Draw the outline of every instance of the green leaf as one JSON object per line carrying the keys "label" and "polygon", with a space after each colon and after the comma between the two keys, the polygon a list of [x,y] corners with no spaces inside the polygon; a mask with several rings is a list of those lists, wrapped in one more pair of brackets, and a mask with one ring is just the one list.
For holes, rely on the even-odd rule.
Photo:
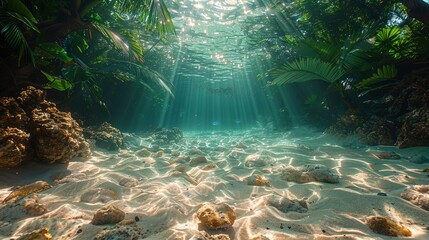
{"label": "green leaf", "polygon": [[31,22],[36,23],[37,23],[37,21],[28,8],[19,0],[9,0],[6,5],[5,8],[6,9],[17,13],[22,16],[23,16],[31,21]]}
{"label": "green leaf", "polygon": [[395,66],[393,65],[385,65],[380,68],[369,78],[363,80],[359,83],[357,84],[357,88],[361,89],[366,90],[372,89],[375,84],[379,84],[385,81],[395,78],[397,75],[397,70]]}
{"label": "green leaf", "polygon": [[47,89],[55,89],[60,91],[64,91],[72,89],[72,84],[66,80],[60,78],[55,76],[53,76],[43,71],[40,72],[46,77],[46,79],[50,82],[43,86]]}
{"label": "green leaf", "polygon": [[72,61],[72,58],[67,54],[66,50],[56,43],[41,43],[43,44],[39,44],[35,51],[45,57],[51,58],[55,58],[60,60],[66,63]]}
{"label": "green leaf", "polygon": [[268,73],[274,78],[271,85],[280,85],[292,83],[297,82],[303,82],[313,80],[320,80],[332,83],[337,81],[343,77],[345,73],[344,71],[330,63],[321,60],[316,58],[306,58],[288,62],[282,67],[272,70]]}

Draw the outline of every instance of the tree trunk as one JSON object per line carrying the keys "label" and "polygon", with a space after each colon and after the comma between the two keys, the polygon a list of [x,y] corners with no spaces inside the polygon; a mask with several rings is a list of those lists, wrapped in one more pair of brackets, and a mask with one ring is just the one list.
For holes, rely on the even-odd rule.
{"label": "tree trunk", "polygon": [[422,0],[401,0],[402,4],[407,8],[407,14],[412,18],[416,19],[421,22],[428,26],[429,26],[429,4]]}

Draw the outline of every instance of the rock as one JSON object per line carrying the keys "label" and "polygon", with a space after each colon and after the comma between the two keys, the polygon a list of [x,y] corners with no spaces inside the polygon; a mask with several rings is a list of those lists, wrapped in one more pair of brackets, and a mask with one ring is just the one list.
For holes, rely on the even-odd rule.
{"label": "rock", "polygon": [[106,203],[112,200],[114,200],[118,199],[118,196],[116,192],[110,189],[98,188],[94,189],[92,189],[87,191],[83,194],[82,195],[80,199],[81,202],[91,203],[95,203],[99,202]]}
{"label": "rock", "polygon": [[27,133],[17,128],[13,128],[7,127],[6,129],[0,128],[0,168],[7,168],[16,167],[20,165],[27,159],[31,156],[32,152],[30,141],[30,134]]}
{"label": "rock", "polygon": [[396,160],[401,159],[401,156],[394,152],[379,152],[381,153],[377,153],[373,155],[378,159],[394,159]]}
{"label": "rock", "polygon": [[263,156],[259,154],[254,154],[247,156],[245,159],[245,166],[250,167],[262,167],[268,165],[271,160],[272,159],[268,156]]}
{"label": "rock", "polygon": [[264,177],[258,174],[254,174],[246,178],[247,184],[247,185],[260,186],[266,186],[270,187],[271,186],[268,180]]}
{"label": "rock", "polygon": [[61,112],[56,107],[50,107],[45,109],[34,109],[32,112],[32,124],[35,131],[34,135],[36,154],[39,160],[49,163],[59,162],[64,163],[69,162],[74,157],[87,157],[90,155],[89,144],[83,137],[82,130],[78,123],[72,119],[70,113]]}
{"label": "rock", "polygon": [[204,203],[197,212],[196,216],[201,222],[203,226],[209,229],[220,229],[229,228],[233,225],[236,218],[235,213],[232,208],[227,205],[228,204],[223,203],[216,205],[212,203]]}
{"label": "rock", "polygon": [[331,172],[326,166],[320,165],[309,164],[297,168],[290,166],[285,169],[283,169],[280,177],[284,180],[289,181],[300,183],[306,183],[314,181],[322,182],[335,183],[339,183],[339,176]]}
{"label": "rock", "polygon": [[1,128],[5,128],[8,127],[22,129],[20,130],[26,131],[28,126],[29,120],[29,118],[25,111],[23,110],[19,104],[14,98],[10,97],[1,97],[0,100],[0,124]]}
{"label": "rock", "polygon": [[138,185],[138,181],[135,179],[127,177],[126,177],[119,179],[119,184],[120,186],[129,187],[134,187]]}
{"label": "rock", "polygon": [[429,168],[426,168],[421,171],[423,172],[429,172]]}
{"label": "rock", "polygon": [[95,240],[132,240],[141,239],[145,238],[144,231],[143,229],[134,223],[135,224],[125,224],[127,225],[119,224],[112,228],[103,230],[98,233],[95,237]]}
{"label": "rock", "polygon": [[376,196],[387,196],[387,193],[382,192],[380,192],[376,194],[378,195]]}
{"label": "rock", "polygon": [[214,163],[212,163],[201,167],[202,170],[210,170],[214,168],[217,168],[217,165]]}
{"label": "rock", "polygon": [[410,162],[417,164],[419,164],[428,163],[429,161],[429,157],[427,157],[423,155],[419,154],[421,155],[417,155],[410,158]]}
{"label": "rock", "polygon": [[407,237],[412,235],[410,230],[388,218],[383,217],[379,216],[371,216],[366,219],[366,225],[376,233],[394,237],[402,236]]}
{"label": "rock", "polygon": [[124,137],[120,130],[111,126],[111,124],[105,122],[98,126],[91,126],[84,129],[84,136],[95,141],[95,146],[112,151],[118,151],[119,149],[124,147]]}
{"label": "rock", "polygon": [[429,211],[429,185],[416,185],[414,186],[409,187],[401,194],[401,198],[405,199],[409,201],[413,204],[418,206],[425,210]]}
{"label": "rock", "polygon": [[195,166],[203,163],[207,163],[208,162],[207,158],[203,156],[199,156],[199,157],[192,158],[189,163],[189,166],[193,167]]}
{"label": "rock", "polygon": [[290,212],[291,211],[300,213],[304,213],[308,211],[307,201],[303,200],[291,200],[288,198],[275,195],[271,195],[267,200],[267,205],[274,207],[280,211],[284,213]]}
{"label": "rock", "polygon": [[163,143],[178,142],[183,138],[183,134],[181,130],[177,128],[168,129],[164,128],[160,128],[162,129],[158,129],[154,132],[153,132],[149,138],[149,139],[154,141],[157,142]]}
{"label": "rock", "polygon": [[194,236],[190,239],[203,240],[230,240],[230,237],[228,235],[224,234],[217,234],[211,235],[204,231],[200,231],[197,235]]}
{"label": "rock", "polygon": [[140,157],[149,157],[151,154],[151,152],[145,148],[144,148],[142,149],[141,149],[135,152],[136,155]]}
{"label": "rock", "polygon": [[339,118],[335,124],[329,127],[326,131],[326,133],[336,136],[340,138],[345,139],[349,136],[357,136],[361,142],[370,145],[390,145],[394,144],[395,140],[395,136],[396,128],[394,123],[385,119],[378,117],[374,115],[369,117],[365,117],[354,114],[350,114]]}
{"label": "rock", "polygon": [[47,207],[43,204],[40,203],[38,198],[35,196],[36,197],[24,198],[22,206],[24,211],[28,214],[33,216],[37,216],[42,215],[47,212],[48,212]]}
{"label": "rock", "polygon": [[94,216],[91,222],[92,224],[96,225],[100,225],[113,223],[117,223],[121,221],[125,218],[125,212],[114,206],[105,206],[97,211]]}
{"label": "rock", "polygon": [[418,146],[429,146],[429,109],[423,108],[419,108],[421,109],[416,109],[406,115],[404,122],[401,129],[397,140],[395,144],[400,148],[404,148]]}
{"label": "rock", "polygon": [[51,240],[53,239],[50,233],[49,232],[48,228],[41,228],[43,229],[36,230],[30,233],[24,235],[18,238],[17,240]]}
{"label": "rock", "polygon": [[18,187],[3,200],[3,202],[5,202],[13,200],[15,201],[33,193],[36,193],[41,192],[47,189],[51,188],[51,186],[47,183],[43,181],[38,181],[36,182],[31,184]]}
{"label": "rock", "polygon": [[[28,87],[15,98],[6,97],[0,98],[0,167],[15,167],[19,165],[27,159],[33,159],[33,151],[37,159],[48,163],[61,162],[67,162],[72,158],[76,156],[86,157],[90,155],[89,145],[83,137],[82,130],[75,120],[72,119],[69,113],[62,112],[57,109],[54,103],[45,100],[45,91],[37,89],[33,87]],[[9,161],[3,161],[7,157]]]}

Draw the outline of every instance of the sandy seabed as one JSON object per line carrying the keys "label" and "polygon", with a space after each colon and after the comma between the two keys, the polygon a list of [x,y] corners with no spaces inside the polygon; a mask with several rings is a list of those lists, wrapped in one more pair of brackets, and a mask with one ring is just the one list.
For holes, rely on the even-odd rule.
{"label": "sandy seabed", "polygon": [[[112,228],[114,224],[94,226],[91,221],[96,211],[106,205],[115,205],[126,213],[125,219],[138,219],[137,226],[143,230],[142,239],[200,239],[200,231],[207,231],[211,234],[227,234],[231,239],[245,240],[260,236],[272,239],[392,239],[386,236],[375,233],[365,225],[365,217],[376,215],[387,217],[412,230],[412,239],[429,239],[429,212],[422,209],[401,198],[400,194],[409,186],[429,184],[429,173],[421,171],[429,167],[429,163],[417,164],[409,160],[420,153],[429,157],[429,147],[399,149],[389,146],[368,147],[357,144],[351,138],[347,143],[307,129],[298,129],[287,132],[271,132],[255,129],[249,131],[223,132],[185,132],[185,137],[178,143],[158,144],[133,135],[126,135],[130,147],[117,153],[96,149],[90,159],[85,161],[76,160],[64,165],[27,165],[15,170],[0,170],[0,202],[9,195],[13,186],[27,184],[40,180],[49,182],[54,187],[37,194],[39,202],[45,205],[49,211],[40,216],[32,217],[8,204],[0,204],[0,239],[10,239],[46,226],[54,239],[94,239],[100,231]],[[197,209],[205,202],[226,203],[234,209],[237,218],[231,229],[211,231],[204,229],[196,217]],[[310,182],[306,183],[288,182],[282,178],[282,171],[289,166],[301,166],[307,164],[322,164],[340,176],[339,183]],[[271,199],[286,198],[293,200],[306,200],[308,211],[285,210],[270,203]],[[258,173],[269,181],[269,186],[248,186],[248,177]],[[393,151],[398,153],[402,159],[376,159],[373,154]],[[190,161],[196,156],[204,156],[208,161]],[[149,157],[147,151],[142,151],[143,147],[151,152]]]}

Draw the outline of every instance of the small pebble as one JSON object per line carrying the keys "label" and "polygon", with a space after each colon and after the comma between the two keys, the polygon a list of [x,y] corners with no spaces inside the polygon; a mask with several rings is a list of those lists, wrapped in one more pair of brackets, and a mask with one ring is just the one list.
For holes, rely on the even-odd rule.
{"label": "small pebble", "polygon": [[379,196],[387,196],[387,194],[383,192],[380,192],[376,194]]}

